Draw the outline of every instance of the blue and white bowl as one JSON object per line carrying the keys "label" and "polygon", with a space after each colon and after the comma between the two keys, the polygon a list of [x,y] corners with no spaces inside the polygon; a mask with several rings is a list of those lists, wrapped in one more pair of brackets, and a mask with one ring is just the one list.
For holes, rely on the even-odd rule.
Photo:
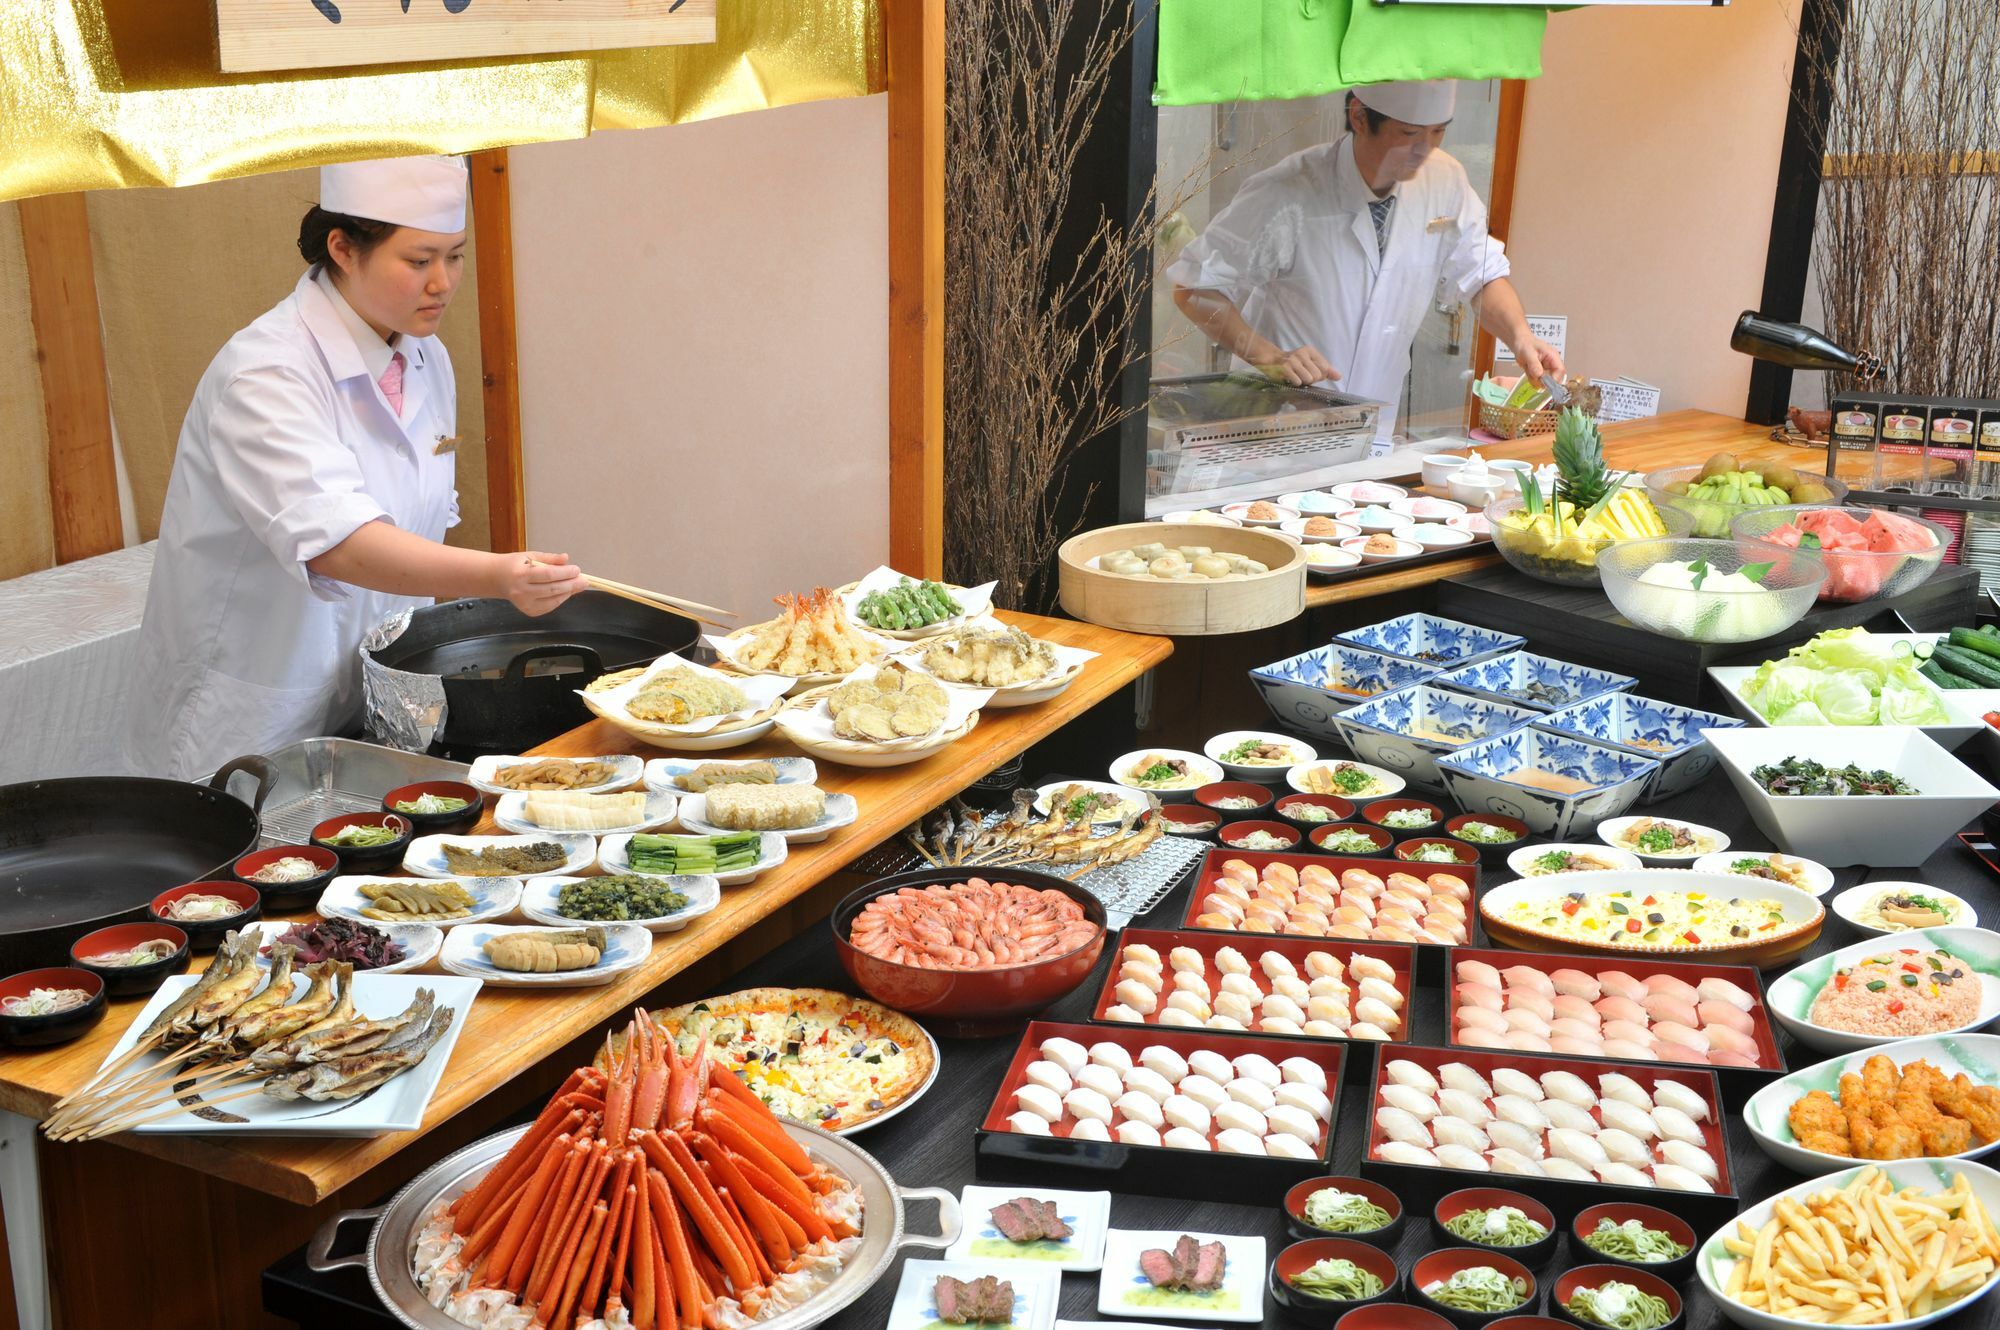
{"label": "blue and white bowl", "polygon": [[1448,670],[1524,647],[1526,638],[1417,612],[1337,634],[1334,641]]}
{"label": "blue and white bowl", "polygon": [[1283,727],[1335,742],[1340,736],[1330,718],[1373,697],[1425,681],[1436,673],[1436,667],[1334,642],[1251,671],[1249,676],[1276,722]]}
{"label": "blue and white bowl", "polygon": [[1705,728],[1740,728],[1743,720],[1650,699],[1621,691],[1552,713],[1537,723],[1538,728],[1590,740],[1655,759],[1662,765],[1651,786],[1641,794],[1640,803],[1650,803],[1687,791],[1716,768],[1718,758],[1702,733]]}
{"label": "blue and white bowl", "polygon": [[1441,686],[1541,712],[1556,711],[1636,686],[1635,678],[1517,650],[1444,673],[1432,682]]}
{"label": "blue and white bowl", "polygon": [[[1559,841],[1589,834],[1600,821],[1623,814],[1634,805],[1659,768],[1658,761],[1583,740],[1524,727],[1500,737],[1460,749],[1437,762],[1446,789],[1464,811],[1496,813],[1524,820],[1533,831]],[[1539,771],[1589,783],[1576,793],[1561,793],[1519,781],[1522,771]]]}
{"label": "blue and white bowl", "polygon": [[[1441,783],[1437,760],[1465,746],[1532,724],[1540,712],[1421,684],[1365,701],[1332,719],[1344,742],[1362,760],[1400,773],[1411,784],[1437,788]],[[1448,739],[1421,737],[1419,731],[1464,737],[1455,742]]]}

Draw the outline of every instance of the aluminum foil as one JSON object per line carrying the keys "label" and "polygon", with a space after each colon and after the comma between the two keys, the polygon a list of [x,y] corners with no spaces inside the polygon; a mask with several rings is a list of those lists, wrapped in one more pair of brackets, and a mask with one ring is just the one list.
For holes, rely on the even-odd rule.
{"label": "aluminum foil", "polygon": [[442,676],[402,671],[382,664],[371,654],[393,643],[408,628],[413,610],[406,609],[388,617],[365,635],[360,647],[365,703],[365,732],[372,741],[404,751],[425,752],[445,728],[447,710]]}

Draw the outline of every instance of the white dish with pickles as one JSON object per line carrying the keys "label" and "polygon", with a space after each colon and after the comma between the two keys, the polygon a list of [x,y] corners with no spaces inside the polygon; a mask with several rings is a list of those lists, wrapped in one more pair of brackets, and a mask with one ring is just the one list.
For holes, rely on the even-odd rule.
{"label": "white dish with pickles", "polygon": [[[823,841],[835,830],[852,824],[858,819],[858,802],[853,795],[842,793],[825,794],[823,810],[816,819],[801,826],[772,828],[790,844],[805,844]],[[720,825],[709,820],[708,794],[688,795],[681,803],[679,820],[683,828],[694,835],[724,835],[745,829]]]}
{"label": "white dish with pickles", "polygon": [[564,792],[511,793],[500,796],[494,808],[494,823],[508,832],[530,835],[557,832],[585,832],[599,835],[655,829],[670,825],[677,815],[678,797],[671,792],[635,791],[619,793],[575,794]]}
{"label": "white dish with pickles", "polygon": [[[719,879],[705,874],[666,876],[624,874],[586,877],[554,876],[530,879],[519,900],[522,915],[536,922],[562,927],[585,923],[634,923],[656,934],[677,931],[695,919],[717,908],[721,895]],[[676,896],[683,901],[678,907],[655,913],[638,913],[668,903]],[[621,910],[626,916],[604,918]]]}

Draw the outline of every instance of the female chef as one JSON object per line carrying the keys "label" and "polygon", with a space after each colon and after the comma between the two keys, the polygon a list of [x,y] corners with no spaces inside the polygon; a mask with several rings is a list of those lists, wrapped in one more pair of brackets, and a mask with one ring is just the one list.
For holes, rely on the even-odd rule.
{"label": "female chef", "polygon": [[450,359],[435,333],[460,279],[465,245],[466,169],[460,158],[426,156],[322,168],[319,203],[303,219],[298,245],[309,266],[290,295],[228,341],[202,376],[179,437],[141,634],[142,677],[134,687],[127,753],[141,774],[189,779],[246,753],[267,751],[310,736],[353,731],[362,710],[359,647],[364,634],[391,614],[434,598],[504,597],[528,615],[548,613],[585,585],[563,554],[480,552],[440,543],[459,516],[454,484],[455,390]]}

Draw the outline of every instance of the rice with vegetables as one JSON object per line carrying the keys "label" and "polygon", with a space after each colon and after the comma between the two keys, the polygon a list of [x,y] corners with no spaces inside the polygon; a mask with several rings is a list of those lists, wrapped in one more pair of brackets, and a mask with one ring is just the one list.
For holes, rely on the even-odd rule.
{"label": "rice with vegetables", "polygon": [[1959,959],[1942,950],[1901,949],[1872,955],[1852,965],[1837,968],[1810,1007],[1808,1019],[1824,1028],[1894,1039],[1958,1029],[1970,1023],[1978,1013],[1982,993],[1980,976]]}

